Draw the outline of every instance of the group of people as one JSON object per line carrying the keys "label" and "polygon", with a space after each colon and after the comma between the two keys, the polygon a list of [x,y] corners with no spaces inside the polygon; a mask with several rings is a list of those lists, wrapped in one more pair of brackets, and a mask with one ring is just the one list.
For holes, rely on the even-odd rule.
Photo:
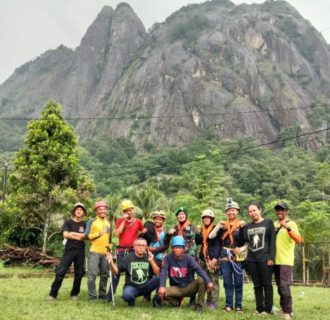
{"label": "group of people", "polygon": [[[295,244],[302,242],[296,223],[288,218],[289,209],[287,203],[278,203],[274,208],[277,218],[276,222],[262,217],[261,207],[255,202],[250,203],[248,207],[249,223],[239,219],[240,206],[229,197],[225,209],[227,220],[215,223],[215,212],[208,208],[201,213],[202,227],[195,226],[189,221],[187,209],[181,207],[176,212],[177,224],[167,231],[164,225],[166,218],[164,211],[151,212],[152,221],[144,223],[134,216],[134,205],[129,199],[121,202],[122,217],[116,220],[114,231],[120,241],[114,253],[109,247],[112,233],[111,226],[106,217],[109,209],[104,201],[97,201],[94,206],[96,217],[86,223],[82,221],[86,213],[86,208],[82,203],[78,203],[73,207],[72,218],[64,223],[62,230],[66,241],[64,253],[60,263],[56,269],[56,275],[48,299],[55,300],[65,275],[73,262],[74,266],[74,280],[71,296],[73,300],[77,299],[80,291],[81,280],[84,275],[85,247],[84,240],[88,239],[91,245],[88,255],[88,300],[102,299],[106,301],[113,301],[121,273],[125,273],[125,279],[122,298],[130,306],[134,306],[137,297],[143,296],[143,302],[150,302],[152,291],[156,292],[152,300],[153,305],[158,308],[164,305],[181,306],[185,297],[190,297],[189,303],[200,313],[205,305],[206,294],[206,306],[211,309],[216,309],[219,302],[219,275],[222,275],[225,292],[225,304],[222,311],[243,313],[243,277],[245,269],[250,275],[254,286],[256,305],[256,314],[265,315],[272,313],[273,303],[273,293],[272,278],[274,273],[283,317],[289,320],[292,316],[292,298],[290,288],[293,270]],[[96,291],[96,276],[100,274],[99,287]],[[110,288],[106,290],[109,274],[111,274]]]}

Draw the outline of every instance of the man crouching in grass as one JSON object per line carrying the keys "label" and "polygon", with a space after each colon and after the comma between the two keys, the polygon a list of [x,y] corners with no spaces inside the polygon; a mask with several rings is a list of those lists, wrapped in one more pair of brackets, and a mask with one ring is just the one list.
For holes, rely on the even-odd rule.
{"label": "man crouching in grass", "polygon": [[[159,279],[160,269],[154,260],[154,256],[151,252],[147,252],[147,241],[143,238],[138,238],[134,243],[134,252],[132,252],[127,255],[116,264],[114,262],[111,254],[107,254],[107,260],[110,265],[112,270],[115,275],[125,272],[125,283],[123,289],[122,299],[130,306],[135,306],[135,298],[139,296],[143,296],[151,294],[151,292],[159,287]],[[152,276],[156,274],[156,278]]]}
{"label": "man crouching in grass", "polygon": [[[158,296],[155,296],[153,303],[155,307],[161,307],[162,304],[167,304],[176,306],[180,306],[181,302],[184,297],[191,297],[197,295],[197,302],[195,308],[196,312],[201,312],[203,306],[206,289],[211,290],[215,287],[214,286],[206,272],[198,265],[192,256],[184,253],[185,243],[183,236],[175,236],[172,241],[172,245],[173,253],[166,256],[163,261],[163,265],[161,270],[160,285],[158,292]],[[165,287],[167,274],[169,278],[170,287]],[[195,281],[192,274],[196,273],[200,276]]]}

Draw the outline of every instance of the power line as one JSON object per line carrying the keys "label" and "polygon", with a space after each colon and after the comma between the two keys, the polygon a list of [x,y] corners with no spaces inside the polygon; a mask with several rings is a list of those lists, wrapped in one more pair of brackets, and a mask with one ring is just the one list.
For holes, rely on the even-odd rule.
{"label": "power line", "polygon": [[[290,140],[297,139],[302,137],[316,134],[328,131],[330,128],[327,128],[315,131],[301,134],[268,142],[259,144],[254,146],[251,146],[230,151],[222,153],[218,155],[211,155],[207,157],[209,158],[214,158],[225,155],[241,153],[241,152],[250,150],[281,142],[289,141]],[[164,169],[194,162],[197,162],[205,160],[205,158],[200,158],[202,159],[195,159],[173,163],[169,165],[163,166],[165,165],[157,165],[150,168],[137,169],[129,171],[124,172],[120,172],[116,174],[110,175],[107,177],[109,178],[121,176],[129,174],[133,174],[138,173],[144,171],[149,171],[159,169]],[[121,167],[121,169],[124,168],[130,168],[133,166],[128,166],[130,167]]]}
{"label": "power line", "polygon": [[[78,121],[88,120],[92,121],[97,120],[133,120],[135,121],[153,119],[180,118],[189,117],[194,117],[194,114],[173,114],[175,115],[152,116],[133,116],[111,117],[70,117],[62,118],[65,120]],[[276,109],[251,110],[245,111],[229,112],[225,112],[202,114],[196,114],[196,116],[201,117],[211,117],[225,115],[248,114],[260,113],[264,113],[276,111],[295,111],[309,109],[314,109],[310,106],[308,107],[300,107]],[[26,121],[39,120],[40,118],[15,117],[0,117],[0,121]],[[324,103],[323,106],[330,106]]]}

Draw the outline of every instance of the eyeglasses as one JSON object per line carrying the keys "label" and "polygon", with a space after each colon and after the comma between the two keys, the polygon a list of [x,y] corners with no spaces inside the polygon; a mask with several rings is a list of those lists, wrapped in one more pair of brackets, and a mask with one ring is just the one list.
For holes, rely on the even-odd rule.
{"label": "eyeglasses", "polygon": [[135,246],[142,247],[147,247],[147,245],[145,244],[135,244]]}

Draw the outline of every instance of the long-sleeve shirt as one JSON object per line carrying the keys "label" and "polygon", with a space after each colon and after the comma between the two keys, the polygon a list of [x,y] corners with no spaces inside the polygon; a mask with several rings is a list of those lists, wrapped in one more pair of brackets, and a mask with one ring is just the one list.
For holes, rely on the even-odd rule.
{"label": "long-sleeve shirt", "polygon": [[[92,219],[87,222],[87,225],[85,233],[85,238],[90,240],[91,242],[91,246],[90,251],[93,252],[101,254],[106,254],[107,252],[107,246],[109,245],[110,225],[109,221],[105,219],[102,219],[98,217],[97,217],[93,219]],[[100,232],[104,232],[104,234],[100,236]]]}
{"label": "long-sleeve shirt", "polygon": [[[207,257],[211,259],[215,258],[215,260],[219,258],[221,254],[222,242],[220,237],[218,236],[212,238],[209,237],[207,240]],[[203,252],[204,247],[203,240],[203,235],[201,234],[196,234],[195,241],[197,245],[202,245],[202,247],[200,251],[199,258],[205,262],[205,258]]]}
{"label": "long-sleeve shirt", "polygon": [[228,236],[222,240],[223,237],[227,230],[226,227],[219,224],[217,224],[210,234],[208,239],[220,239],[221,243],[221,257],[226,256],[226,251],[222,249],[228,247],[226,248],[240,247],[244,245],[245,241],[244,237],[245,227],[239,227],[233,231],[232,235],[233,239],[233,243],[231,243],[230,238],[229,236]]}
{"label": "long-sleeve shirt", "polygon": [[275,260],[275,231],[274,225],[272,220],[268,219],[264,219],[264,220],[258,223],[251,222],[246,225],[244,236],[245,241],[248,242],[248,250],[247,261],[256,262],[261,262],[269,260]]}
{"label": "long-sleeve shirt", "polygon": [[170,286],[176,286],[181,288],[185,287],[194,281],[193,275],[196,273],[202,278],[207,285],[211,281],[209,277],[206,273],[196,262],[192,256],[185,254],[179,259],[175,258],[174,254],[169,254],[164,258],[160,276],[160,287],[165,287],[166,282],[166,278],[168,275],[169,279]]}

